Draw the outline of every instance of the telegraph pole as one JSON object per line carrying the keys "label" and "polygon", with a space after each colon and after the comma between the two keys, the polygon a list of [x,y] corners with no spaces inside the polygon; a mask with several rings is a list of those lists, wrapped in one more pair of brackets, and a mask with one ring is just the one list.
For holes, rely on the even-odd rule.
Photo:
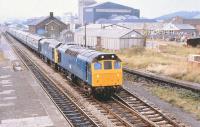
{"label": "telegraph pole", "polygon": [[87,45],[87,32],[86,31],[87,29],[86,24],[87,26],[86,22],[84,26],[85,26],[85,37],[84,35],[85,39],[85,48]]}

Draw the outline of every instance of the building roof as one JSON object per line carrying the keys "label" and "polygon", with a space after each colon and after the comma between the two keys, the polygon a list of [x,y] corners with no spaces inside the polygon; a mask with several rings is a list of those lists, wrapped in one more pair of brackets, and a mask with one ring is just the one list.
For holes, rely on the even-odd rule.
{"label": "building roof", "polygon": [[[92,36],[97,37],[97,36],[101,37],[114,38],[121,38],[126,35],[130,33],[132,34],[132,37],[138,38],[142,38],[142,35],[139,33],[133,30],[121,27],[122,28],[118,27],[111,27],[113,26],[110,27],[93,29],[89,29],[89,27],[86,31],[87,36]],[[80,29],[80,30],[75,32],[75,34],[82,35],[83,35],[84,37],[85,33],[84,29]]]}
{"label": "building roof", "polygon": [[200,14],[198,15],[197,15],[194,17],[192,18],[196,19],[200,19]]}
{"label": "building roof", "polygon": [[189,24],[177,24],[167,23],[169,24],[165,24],[163,28],[163,30],[196,30],[196,28]]}
{"label": "building roof", "polygon": [[88,7],[94,7],[107,3],[105,2],[98,2],[98,3],[87,6]]}
{"label": "building roof", "polygon": [[136,23],[120,23],[118,24],[134,30],[159,30],[163,28],[164,23],[157,22],[149,23],[141,23],[143,22],[139,23],[138,22]]}
{"label": "building roof", "polygon": [[[99,29],[105,27],[107,27],[112,25],[114,24],[89,24],[88,26],[87,24],[87,29]],[[84,29],[85,27],[86,26],[82,26],[81,28],[80,26],[80,29]]]}
{"label": "building roof", "polygon": [[189,24],[175,24],[176,27],[181,30],[194,30],[197,29],[193,26]]}
{"label": "building roof", "polygon": [[152,19],[138,19],[134,18],[136,19],[132,18],[127,18],[123,16],[119,17],[121,16],[117,17],[116,17],[112,19],[100,19],[95,22],[97,23],[101,23],[102,24],[107,23],[111,24],[122,23],[151,23],[158,22],[156,20]]}
{"label": "building roof", "polygon": [[33,26],[38,24],[44,21],[50,17],[50,16],[46,17],[41,17],[43,18],[33,20],[32,22],[28,24],[29,26],[32,25],[33,25]]}
{"label": "building roof", "polygon": [[54,19],[55,20],[62,24],[67,25],[64,23],[56,17],[53,16],[53,12],[51,16],[51,12],[50,15],[46,17],[43,17],[39,19],[35,20],[28,24],[30,26],[35,26],[51,18],[52,18],[52,21]]}
{"label": "building roof", "polygon": [[80,2],[84,5],[82,6],[87,6],[92,4],[96,4],[97,2],[94,0],[79,0],[79,2]]}
{"label": "building roof", "polygon": [[123,5],[117,3],[109,2],[98,2],[100,3],[93,4],[89,6],[85,7],[88,8],[92,8],[97,7],[102,5],[111,4],[116,5],[127,8],[134,9],[134,8]]}

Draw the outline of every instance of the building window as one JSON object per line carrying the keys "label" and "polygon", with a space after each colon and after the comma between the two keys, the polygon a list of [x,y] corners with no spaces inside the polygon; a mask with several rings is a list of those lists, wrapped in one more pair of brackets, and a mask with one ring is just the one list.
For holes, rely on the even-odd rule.
{"label": "building window", "polygon": [[51,30],[54,30],[54,28],[55,27],[51,26]]}

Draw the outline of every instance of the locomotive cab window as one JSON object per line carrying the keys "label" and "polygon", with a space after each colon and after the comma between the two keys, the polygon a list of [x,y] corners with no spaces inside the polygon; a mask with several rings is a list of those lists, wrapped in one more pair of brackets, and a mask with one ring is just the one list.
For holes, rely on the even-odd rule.
{"label": "locomotive cab window", "polygon": [[120,69],[121,67],[121,63],[119,61],[115,61],[114,64],[114,68],[116,69]]}
{"label": "locomotive cab window", "polygon": [[97,61],[94,65],[94,69],[97,70],[101,70],[102,68],[102,64],[98,62]]}
{"label": "locomotive cab window", "polygon": [[104,61],[104,68],[105,70],[112,69],[112,61]]}

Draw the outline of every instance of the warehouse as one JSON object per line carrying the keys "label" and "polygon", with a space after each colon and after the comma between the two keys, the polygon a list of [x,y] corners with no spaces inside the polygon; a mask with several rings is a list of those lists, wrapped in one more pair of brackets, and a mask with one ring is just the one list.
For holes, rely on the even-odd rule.
{"label": "warehouse", "polygon": [[[145,40],[143,36],[139,33],[133,30],[127,29],[126,28],[112,27],[93,28],[92,29],[89,25],[88,28],[86,30],[86,45],[89,47],[97,49],[103,49],[114,50],[118,50],[126,48],[129,48],[134,46],[143,47],[145,46]],[[75,32],[74,39],[75,39],[75,43],[79,45],[85,45],[85,32],[84,28],[82,28]]]}
{"label": "warehouse", "polygon": [[189,24],[195,27],[200,34],[200,17],[198,16],[195,17],[191,19],[182,18],[182,17],[177,16],[170,19],[164,21],[168,23],[179,24]]}
{"label": "warehouse", "polygon": [[169,24],[165,24],[162,30],[163,36],[164,39],[167,40],[185,41],[187,40],[187,38],[195,37],[197,35],[197,31],[196,28],[191,25],[187,24],[177,24],[167,23]]}
{"label": "warehouse", "polygon": [[84,23],[95,23],[97,20],[102,19],[108,19],[115,15],[119,16],[123,16],[128,15],[130,17],[134,17],[132,16],[139,18],[140,16],[140,10],[129,7],[114,3],[110,2],[105,2],[103,3],[98,3],[84,8]]}
{"label": "warehouse", "polygon": [[61,32],[60,35],[59,41],[60,41],[64,43],[70,43],[74,41],[74,32],[73,32],[70,30],[65,30]]}

